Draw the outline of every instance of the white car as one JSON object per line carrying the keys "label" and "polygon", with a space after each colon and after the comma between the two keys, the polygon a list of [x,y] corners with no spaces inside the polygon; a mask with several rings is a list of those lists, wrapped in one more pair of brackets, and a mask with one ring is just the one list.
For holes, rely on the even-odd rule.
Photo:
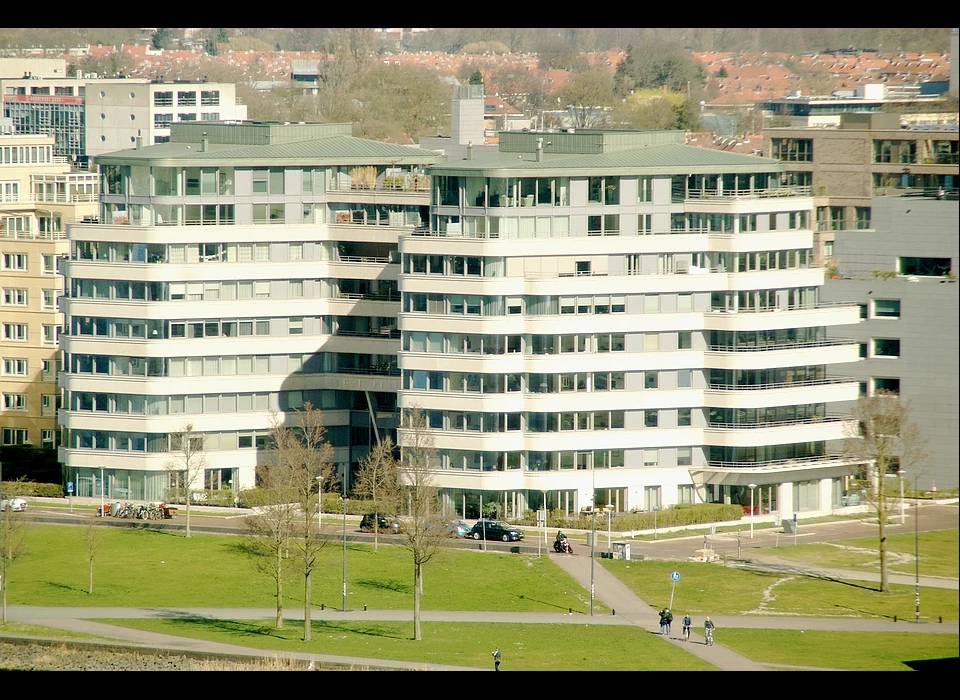
{"label": "white car", "polygon": [[25,511],[27,507],[27,503],[26,499],[20,497],[16,497],[8,500],[4,499],[0,504],[0,510],[7,511],[20,512]]}

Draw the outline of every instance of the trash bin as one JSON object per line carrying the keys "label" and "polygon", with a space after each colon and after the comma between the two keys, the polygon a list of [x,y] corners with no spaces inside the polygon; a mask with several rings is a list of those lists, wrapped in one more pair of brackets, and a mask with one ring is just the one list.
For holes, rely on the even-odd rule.
{"label": "trash bin", "polygon": [[796,523],[793,519],[782,520],[783,529],[785,534],[793,535],[797,534]]}
{"label": "trash bin", "polygon": [[613,542],[613,558],[615,559],[630,560],[630,543],[626,542]]}

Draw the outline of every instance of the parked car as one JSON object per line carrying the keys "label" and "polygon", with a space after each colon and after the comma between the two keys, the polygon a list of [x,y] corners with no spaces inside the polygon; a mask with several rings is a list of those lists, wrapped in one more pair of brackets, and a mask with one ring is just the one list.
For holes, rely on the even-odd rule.
{"label": "parked car", "polygon": [[468,537],[472,530],[471,526],[462,520],[447,521],[445,524],[449,536],[460,538]]}
{"label": "parked car", "polygon": [[399,521],[392,517],[379,513],[374,514],[373,513],[362,516],[360,527],[361,532],[374,532],[374,518],[376,518],[377,528],[378,532],[385,533],[392,533],[397,534],[400,530],[400,525]]}
{"label": "parked car", "polygon": [[469,535],[473,540],[488,539],[498,539],[505,542],[512,541],[520,541],[523,537],[523,533],[518,529],[502,521],[490,520],[481,520],[474,525]]}
{"label": "parked car", "polygon": [[21,497],[15,497],[10,499],[4,499],[0,504],[0,510],[5,511],[21,512],[27,510],[27,500]]}

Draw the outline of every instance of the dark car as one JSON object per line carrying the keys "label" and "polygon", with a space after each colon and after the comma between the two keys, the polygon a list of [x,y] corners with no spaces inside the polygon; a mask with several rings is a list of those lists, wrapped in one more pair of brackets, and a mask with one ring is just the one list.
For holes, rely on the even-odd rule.
{"label": "dark car", "polygon": [[374,532],[374,519],[376,518],[377,530],[384,533],[391,532],[395,534],[400,531],[399,523],[396,519],[379,513],[374,514],[370,513],[363,516],[361,520],[360,527],[361,532]]}
{"label": "dark car", "polygon": [[523,537],[523,532],[516,528],[502,521],[490,520],[481,520],[476,523],[468,536],[475,540],[486,539],[492,539],[501,540],[505,542],[514,541],[520,541]]}

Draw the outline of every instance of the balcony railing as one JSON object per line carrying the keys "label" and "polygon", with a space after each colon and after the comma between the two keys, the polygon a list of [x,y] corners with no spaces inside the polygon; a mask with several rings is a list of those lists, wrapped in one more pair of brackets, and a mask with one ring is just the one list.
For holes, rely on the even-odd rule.
{"label": "balcony railing", "polygon": [[852,419],[848,416],[840,415],[829,415],[825,417],[810,418],[761,423],[741,424],[717,423],[708,423],[707,429],[757,429],[808,424],[834,423]]}
{"label": "balcony railing", "polygon": [[390,339],[397,339],[401,338],[399,329],[393,328],[383,328],[383,329],[364,331],[342,330],[337,330],[334,334],[335,336],[356,337]]}
{"label": "balcony railing", "polygon": [[716,345],[712,344],[708,346],[708,350],[714,352],[734,353],[743,352],[757,352],[787,350],[850,345],[858,343],[854,339],[835,338],[818,341],[808,341],[758,346],[736,346],[736,347]]}
{"label": "balcony railing", "polygon": [[362,300],[398,302],[402,300],[399,294],[371,294],[352,293],[340,292],[336,297],[341,299]]}
{"label": "balcony railing", "polygon": [[796,381],[792,382],[784,382],[742,385],[717,384],[712,382],[708,383],[708,389],[714,390],[733,391],[741,391],[779,389],[792,388],[808,386],[821,386],[839,384],[852,383],[858,381],[852,377],[827,377],[829,378]]}
{"label": "balcony railing", "polygon": [[748,199],[803,196],[811,196],[811,186],[790,185],[764,189],[742,190],[724,190],[719,192],[714,189],[687,190],[686,199],[733,199],[744,198]]}
{"label": "balcony railing", "polygon": [[715,314],[735,315],[749,313],[770,313],[788,311],[807,311],[824,308],[844,307],[857,306],[852,302],[819,302],[815,304],[807,304],[789,305],[785,307],[743,308],[735,309],[712,308],[706,313]]}
{"label": "balcony railing", "polygon": [[754,462],[733,462],[709,460],[707,464],[711,467],[724,468],[740,468],[773,469],[796,466],[800,466],[811,465],[821,463],[840,463],[846,460],[842,455],[823,455],[821,456],[815,456]]}
{"label": "balcony railing", "polygon": [[59,204],[98,203],[99,195],[95,193],[75,193],[70,195],[62,194],[55,194],[50,196],[31,194],[20,194],[16,196],[4,197],[0,198],[0,203],[43,204]]}
{"label": "balcony railing", "polygon": [[55,231],[51,232],[47,231],[42,232],[26,231],[9,231],[0,229],[0,238],[24,240],[63,240],[67,237],[65,231]]}

